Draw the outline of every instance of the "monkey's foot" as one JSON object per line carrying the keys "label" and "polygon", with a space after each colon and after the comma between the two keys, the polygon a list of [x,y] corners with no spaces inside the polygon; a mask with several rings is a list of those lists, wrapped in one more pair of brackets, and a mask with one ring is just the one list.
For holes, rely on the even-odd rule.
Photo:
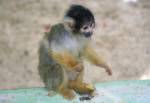
{"label": "monkey's foot", "polygon": [[[81,88],[79,88],[79,93],[82,94],[92,94],[94,92],[95,88],[92,84],[89,84],[83,83]],[[80,89],[81,89],[81,90],[80,91]]]}
{"label": "monkey's foot", "polygon": [[71,100],[75,98],[76,96],[75,97],[75,92],[73,90],[69,89],[63,89],[59,91],[62,96],[66,99]]}
{"label": "monkey's foot", "polygon": [[94,93],[95,88],[92,84],[80,83],[76,82],[78,83],[76,83],[72,86],[72,90],[73,88],[77,93],[82,94],[87,94],[92,95],[93,91]]}

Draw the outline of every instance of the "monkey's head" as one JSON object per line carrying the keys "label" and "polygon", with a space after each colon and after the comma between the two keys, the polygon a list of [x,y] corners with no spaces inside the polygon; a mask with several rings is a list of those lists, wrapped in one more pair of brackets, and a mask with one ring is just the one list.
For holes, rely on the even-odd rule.
{"label": "monkey's head", "polygon": [[95,20],[94,16],[90,10],[80,5],[72,5],[66,13],[64,20],[65,20],[70,28],[71,28],[72,32],[79,33],[85,36],[86,37],[91,37],[92,33],[93,35],[93,30],[95,26]]}

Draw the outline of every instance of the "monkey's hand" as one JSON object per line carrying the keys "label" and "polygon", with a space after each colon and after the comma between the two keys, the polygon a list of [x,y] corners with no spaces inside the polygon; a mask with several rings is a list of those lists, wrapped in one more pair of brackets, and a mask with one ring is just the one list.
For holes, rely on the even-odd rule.
{"label": "monkey's hand", "polygon": [[102,66],[102,65],[97,64],[97,66],[102,67],[103,67],[108,74],[109,75],[111,76],[112,75],[112,71],[110,67],[107,65]]}
{"label": "monkey's hand", "polygon": [[73,67],[73,71],[74,70],[77,72],[81,72],[83,69],[83,64],[81,63],[79,63]]}
{"label": "monkey's hand", "polygon": [[105,69],[108,74],[108,75],[112,75],[112,71],[110,67],[108,66],[106,66]]}

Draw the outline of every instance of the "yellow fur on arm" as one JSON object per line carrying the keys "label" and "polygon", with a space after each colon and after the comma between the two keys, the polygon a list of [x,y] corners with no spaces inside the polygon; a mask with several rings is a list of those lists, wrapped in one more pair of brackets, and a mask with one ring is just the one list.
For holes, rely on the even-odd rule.
{"label": "yellow fur on arm", "polygon": [[106,67],[108,65],[103,61],[102,57],[98,56],[97,53],[93,50],[94,49],[90,47],[92,46],[87,46],[85,49],[85,54],[84,54],[87,60],[91,62],[92,64],[103,67]]}
{"label": "yellow fur on arm", "polygon": [[63,52],[64,53],[59,54],[61,53],[52,53],[52,55],[54,59],[55,60],[60,64],[68,68],[69,69],[73,69],[78,63],[69,53]]}

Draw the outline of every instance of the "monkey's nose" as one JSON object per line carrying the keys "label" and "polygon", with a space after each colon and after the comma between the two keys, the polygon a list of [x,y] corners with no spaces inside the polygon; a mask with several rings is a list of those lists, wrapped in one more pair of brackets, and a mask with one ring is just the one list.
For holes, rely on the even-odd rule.
{"label": "monkey's nose", "polygon": [[85,31],[84,36],[88,38],[89,37],[91,37],[92,33],[93,32],[86,32]]}

